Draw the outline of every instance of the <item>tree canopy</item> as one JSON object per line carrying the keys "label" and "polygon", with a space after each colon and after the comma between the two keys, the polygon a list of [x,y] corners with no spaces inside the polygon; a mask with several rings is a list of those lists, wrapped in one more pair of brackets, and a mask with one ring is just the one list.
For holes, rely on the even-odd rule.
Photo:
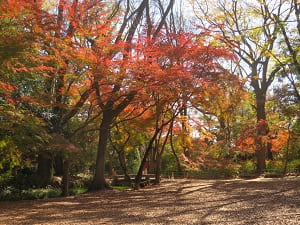
{"label": "tree canopy", "polygon": [[[193,22],[184,19],[183,2],[172,0],[111,1],[93,0],[5,0],[0,3],[0,183],[43,187],[54,182],[53,176],[62,178],[63,195],[69,195],[69,182],[81,173],[91,176],[88,184],[90,191],[110,187],[107,178],[114,173],[124,174],[127,181],[131,183],[130,173],[135,172],[135,188],[140,188],[144,171],[155,174],[155,183],[159,183],[161,175],[170,173],[221,176],[236,176],[251,172],[264,173],[268,169],[275,169],[285,173],[300,169],[299,64],[300,10],[298,0],[274,1],[220,1],[197,0],[186,6],[194,9]],[[19,177],[27,175],[28,179],[24,181]]]}

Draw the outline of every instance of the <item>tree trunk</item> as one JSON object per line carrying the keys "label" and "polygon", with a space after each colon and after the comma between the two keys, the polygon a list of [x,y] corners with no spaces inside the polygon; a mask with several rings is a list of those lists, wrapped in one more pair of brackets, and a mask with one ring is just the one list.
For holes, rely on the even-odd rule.
{"label": "tree trunk", "polygon": [[157,154],[156,150],[157,151],[156,147],[153,147],[150,152],[149,155],[150,155],[149,157],[150,161],[149,159],[148,173],[153,174],[154,174],[156,170],[157,160]]}
{"label": "tree trunk", "polygon": [[148,145],[143,158],[137,174],[135,178],[135,189],[137,190],[139,189],[142,176],[142,173],[143,169],[148,157],[151,150],[154,142],[156,138],[160,131],[160,129],[156,129],[156,130]]}
{"label": "tree trunk", "polygon": [[165,149],[166,144],[170,134],[171,134],[173,127],[173,121],[172,121],[168,129],[168,131],[163,143],[162,148],[161,146],[161,151],[159,151],[157,150],[156,168],[155,175],[155,184],[159,184],[160,183],[161,169],[161,159]]}
{"label": "tree trunk", "polygon": [[62,155],[59,154],[55,156],[54,161],[54,175],[57,176],[63,176],[64,171],[63,166],[63,159]]}
{"label": "tree trunk", "polygon": [[47,185],[52,182],[51,181],[53,176],[53,163],[52,159],[41,154],[39,154],[38,159],[37,178],[37,186],[39,187],[43,187]]}
{"label": "tree trunk", "polygon": [[92,184],[90,188],[92,190],[96,190],[103,189],[108,187],[108,185],[106,182],[104,174],[105,174],[105,156],[110,129],[110,125],[113,119],[113,116],[108,112],[104,112],[103,114],[103,118],[100,127],[99,134],[99,138],[97,154],[96,165],[95,172]]}
{"label": "tree trunk", "polygon": [[286,149],[284,162],[284,166],[283,173],[286,174],[287,172],[287,168],[289,157],[290,144],[291,134],[290,125],[291,127],[291,121],[288,126],[288,137],[286,145]]}
{"label": "tree trunk", "polygon": [[171,124],[170,139],[170,143],[172,152],[176,160],[178,173],[181,175],[183,174],[182,171],[182,169],[180,161],[175,151],[173,143],[173,126],[174,122],[173,120]]}
{"label": "tree trunk", "polygon": [[119,150],[121,151],[117,151],[118,156],[120,165],[125,177],[125,179],[128,183],[130,187],[132,183],[131,184],[131,179],[128,173],[128,172],[125,160],[125,154],[124,150]]}
{"label": "tree trunk", "polygon": [[264,142],[261,137],[260,137],[256,139],[256,150],[257,166],[257,173],[261,174],[262,173],[263,173],[266,168],[266,164],[265,159],[266,153],[265,149]]}
{"label": "tree trunk", "polygon": [[156,162],[156,166],[155,177],[155,184],[159,184],[160,183],[161,167],[161,155],[163,154],[158,154]]}
{"label": "tree trunk", "polygon": [[[95,172],[92,184],[89,190],[97,190],[107,188],[110,186],[106,183],[104,175],[105,173],[105,155],[110,131],[110,127],[114,118],[116,118],[129,104],[134,98],[137,93],[136,91],[132,91],[127,94],[126,98],[113,109],[114,103],[113,99],[108,100],[105,106],[100,105],[103,109],[103,116],[99,132],[99,139],[98,146],[96,163]],[[113,93],[117,93],[120,88],[117,84],[114,88]],[[96,93],[100,98],[100,91],[97,89]]]}
{"label": "tree trunk", "polygon": [[[182,130],[183,134],[182,139],[183,147],[183,151],[184,155],[188,158],[190,158],[190,151],[188,147],[187,145],[186,147],[186,137],[188,134],[188,128],[186,127],[186,123],[184,120],[182,123]],[[187,120],[187,109],[186,102],[183,103],[182,111],[181,115],[185,117]]]}
{"label": "tree trunk", "polygon": [[266,101],[266,94],[261,92],[262,91],[256,91],[256,104],[257,116],[256,137],[256,150],[257,168],[257,172],[259,173],[263,173],[266,168],[266,144],[263,137],[268,134],[268,125],[266,121],[265,103]]}
{"label": "tree trunk", "polygon": [[68,196],[69,194],[69,160],[65,160],[63,163],[63,170],[62,187],[62,196]]}
{"label": "tree trunk", "polygon": [[267,144],[267,159],[272,160],[274,160],[273,152],[271,151],[272,145],[269,141]]}

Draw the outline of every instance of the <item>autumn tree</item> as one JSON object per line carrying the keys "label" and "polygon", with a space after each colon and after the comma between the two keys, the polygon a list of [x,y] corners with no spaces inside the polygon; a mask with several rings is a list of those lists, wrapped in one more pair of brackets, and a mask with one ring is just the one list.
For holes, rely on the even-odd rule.
{"label": "autumn tree", "polygon": [[[288,14],[284,17],[273,14],[273,21],[279,23],[280,31],[280,50],[278,54],[272,54],[278,65],[282,66],[282,72],[281,70],[279,81],[274,90],[273,100],[277,101],[277,106],[282,115],[286,119],[286,123],[285,127],[288,128],[288,134],[292,137],[290,134],[299,134],[300,120],[299,114],[300,110],[300,69],[299,58],[300,54],[299,50],[300,38],[299,40],[300,30],[300,6],[298,1],[294,0],[289,2],[288,8]],[[292,140],[294,138],[288,138],[289,142],[294,143]],[[295,148],[296,144],[292,144],[291,148]],[[287,161],[288,157],[287,156],[285,165],[287,165]],[[289,144],[287,148],[289,150]]]}
{"label": "autumn tree", "polygon": [[[93,57],[87,39],[89,35],[104,35],[110,32],[110,25],[105,23],[100,19],[107,16],[107,9],[101,1],[86,1],[78,2],[60,1],[49,8],[43,1],[10,1],[1,3],[2,17],[3,24],[10,20],[15,21],[15,27],[25,35],[13,36],[5,47],[4,51],[10,51],[18,57],[3,58],[6,66],[11,73],[9,77],[7,72],[4,81],[16,86],[12,88],[14,95],[8,92],[3,93],[20,108],[25,109],[44,122],[45,129],[53,138],[58,136],[68,142],[73,134],[81,127],[87,124],[88,120],[84,121],[82,125],[74,130],[70,130],[70,123],[96,88],[90,80],[89,68],[94,64]],[[47,148],[42,146],[39,152],[38,167],[39,185],[43,186],[48,183],[51,178],[52,163],[53,157],[61,155],[63,161],[68,165],[68,159],[64,153],[65,146],[49,145]],[[16,43],[25,43],[24,47],[17,48]],[[22,81],[21,76],[27,77]],[[24,48],[24,54],[20,53]],[[15,80],[19,82],[11,82]]]}
{"label": "autumn tree", "polygon": [[[209,26],[213,29],[226,45],[230,46],[233,52],[239,57],[242,74],[249,78],[249,83],[255,95],[256,102],[255,106],[257,118],[257,122],[261,125],[257,131],[256,149],[257,167],[257,172],[263,172],[266,166],[265,162],[266,148],[266,143],[263,137],[266,136],[269,130],[267,122],[261,122],[266,120],[266,112],[265,108],[267,92],[273,82],[275,77],[282,68],[280,65],[277,65],[271,53],[275,51],[280,31],[280,23],[272,18],[277,17],[283,18],[282,23],[288,18],[284,15],[288,13],[285,8],[290,1],[223,1],[219,1],[214,6],[208,1],[196,1],[196,2],[199,12],[198,17],[204,26]],[[254,19],[247,20],[250,17]]]}
{"label": "autumn tree", "polygon": [[[116,57],[112,57],[110,63],[103,66],[96,67],[93,71],[95,77],[104,75],[103,80],[101,76],[96,79],[97,88],[96,93],[98,104],[102,111],[102,119],[99,130],[99,141],[95,173],[91,189],[99,189],[107,187],[104,175],[105,169],[105,155],[110,128],[113,121],[130,103],[135,97],[144,85],[147,84],[147,80],[143,81],[141,79],[144,73],[145,68],[135,70],[138,68],[131,67],[139,62],[139,55],[135,55],[133,51],[132,53],[134,36],[139,26],[143,22],[142,17],[145,13],[149,16],[149,0],[143,0],[137,8],[137,9],[130,14],[130,6],[128,0],[122,24],[112,45],[120,48]],[[167,8],[163,15],[159,20],[157,26],[153,26],[153,22],[148,19],[146,22],[148,26],[148,39],[150,34],[154,36],[158,35],[165,20],[166,15],[168,14],[173,4],[174,0],[170,0]],[[100,59],[102,52],[97,51],[98,47],[98,42],[92,39],[91,45]],[[126,29],[128,23],[132,18],[132,24]],[[139,82],[130,82],[134,80]]]}
{"label": "autumn tree", "polygon": [[[0,19],[1,29],[1,52],[0,60],[1,64],[0,68],[1,84],[1,131],[4,147],[3,152],[10,152],[11,156],[15,156],[18,162],[20,154],[24,159],[33,160],[25,156],[34,149],[33,154],[37,152],[37,147],[42,147],[47,140],[47,132],[44,128],[44,122],[34,114],[28,108],[21,104],[23,100],[28,100],[27,96],[33,93],[33,90],[40,90],[41,86],[39,83],[44,81],[40,78],[37,73],[41,68],[43,72],[46,67],[41,67],[38,58],[38,43],[41,38],[37,33],[31,32],[25,29],[32,28],[32,22],[36,18],[29,13],[35,12],[35,8],[31,9],[31,3],[24,1],[8,1],[0,3],[0,7],[1,15]],[[7,138],[9,138],[10,145],[5,144]],[[11,165],[19,165],[15,162],[11,162]],[[13,154],[18,151],[18,156]],[[14,144],[11,142],[15,138]],[[4,156],[3,159],[9,159]],[[20,132],[22,130],[25,132]]]}
{"label": "autumn tree", "polygon": [[[196,92],[192,101],[193,108],[201,115],[193,117],[196,123],[206,123],[210,133],[215,137],[216,144],[220,145],[223,150],[225,154],[229,154],[232,156],[233,141],[235,137],[235,133],[233,129],[237,114],[246,95],[246,93],[243,87],[243,81],[239,79],[236,75],[227,71],[223,71],[220,75],[214,78],[216,80],[211,80],[208,84],[201,89]],[[206,126],[201,126],[202,130]],[[219,95],[215,95],[216,92]]]}
{"label": "autumn tree", "polygon": [[[218,77],[227,70],[221,66],[220,61],[224,60],[231,59],[232,55],[226,48],[218,46],[214,46],[204,41],[204,38],[200,35],[183,32],[180,32],[176,34],[168,34],[157,39],[153,46],[157,55],[152,54],[152,58],[157,64],[154,66],[160,66],[155,69],[165,75],[161,77],[153,95],[153,99],[156,103],[155,106],[162,111],[158,111],[156,110],[154,115],[158,116],[168,104],[173,105],[170,109],[174,108],[174,110],[168,117],[163,120],[167,122],[160,122],[156,119],[156,125],[160,124],[154,133],[158,136],[153,136],[154,147],[155,145],[155,140],[159,140],[160,134],[163,127],[169,124],[170,127],[165,131],[165,136],[169,136],[171,133],[172,123],[182,109],[182,101],[189,103],[197,91],[203,89],[218,80]],[[160,156],[156,159],[160,159],[165,144],[163,140],[161,147],[161,150],[154,153]],[[165,117],[167,114],[161,114]]]}
{"label": "autumn tree", "polygon": [[289,1],[289,5],[287,5],[288,9],[288,13],[285,15],[279,15],[273,14],[272,19],[274,23],[278,23],[280,28],[280,36],[282,40],[280,47],[282,50],[277,54],[272,54],[278,64],[282,66],[283,68],[281,76],[288,79],[292,93],[296,99],[299,104],[300,99],[299,82],[300,66],[298,58],[299,58],[299,46],[300,24],[300,9],[299,2],[292,0],[294,1]]}
{"label": "autumn tree", "polygon": [[[100,24],[100,18],[104,18],[105,5],[97,1],[70,2],[66,1],[59,1],[53,8],[57,10],[57,14],[52,14],[40,8],[44,14],[39,15],[41,19],[54,21],[54,27],[45,27],[47,22],[39,24],[41,31],[46,37],[41,43],[44,54],[52,59],[48,66],[56,68],[48,73],[49,76],[45,83],[45,91],[46,99],[50,104],[48,111],[50,115],[49,118],[44,118],[48,123],[48,130],[54,135],[58,134],[68,141],[72,135],[72,130],[68,129],[67,125],[78,112],[95,89],[91,84],[88,72],[89,65],[94,61],[87,59],[88,56],[93,57],[89,50],[85,37],[91,34],[98,35],[102,35],[110,31],[109,25],[105,26]],[[42,177],[48,177],[52,159],[51,152],[48,152],[49,158],[40,153],[39,160],[38,174]],[[60,153],[56,155],[62,157],[64,167],[67,171],[69,162],[67,157],[64,157],[64,153]],[[47,183],[47,178],[46,181],[41,183]]]}

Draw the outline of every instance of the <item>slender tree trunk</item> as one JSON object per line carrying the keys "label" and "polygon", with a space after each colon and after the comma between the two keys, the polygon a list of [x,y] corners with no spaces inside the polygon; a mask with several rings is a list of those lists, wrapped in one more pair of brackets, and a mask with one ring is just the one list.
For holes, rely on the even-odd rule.
{"label": "slender tree trunk", "polygon": [[115,151],[117,152],[119,163],[125,177],[125,179],[128,183],[130,187],[132,184],[131,179],[128,173],[127,165],[126,164],[125,153],[124,149],[126,145],[126,144],[129,140],[130,139],[130,135],[129,134],[126,140],[122,146],[122,147],[118,149],[114,144],[112,140],[110,139],[111,144]]}
{"label": "slender tree trunk", "polygon": [[171,124],[172,127],[170,133],[171,131],[170,136],[170,141],[171,149],[176,161],[177,165],[177,169],[179,174],[181,175],[182,173],[182,169],[180,161],[178,157],[174,148],[173,139],[173,128],[172,130],[174,122],[173,120]]}
{"label": "slender tree trunk", "polygon": [[149,143],[146,150],[140,166],[137,174],[135,178],[135,189],[137,190],[139,189],[142,176],[142,173],[143,169],[148,157],[151,150],[154,142],[156,138],[160,131],[160,129],[156,129],[156,130]]}
{"label": "slender tree trunk", "polygon": [[175,120],[174,119],[177,115],[177,113],[175,113],[171,119],[164,123],[158,128],[155,129],[155,132],[152,137],[148,145],[143,158],[137,174],[135,178],[135,189],[139,189],[142,176],[142,173],[143,169],[148,157],[151,150],[154,142],[157,137],[158,134],[160,133],[164,126],[165,126],[171,122]]}
{"label": "slender tree trunk", "polygon": [[119,162],[122,170],[125,177],[125,179],[131,187],[132,182],[131,184],[131,179],[128,173],[128,171],[125,160],[125,154],[123,150],[119,150],[121,151],[117,151]]}
{"label": "slender tree trunk", "polygon": [[287,170],[288,161],[289,157],[290,143],[291,136],[290,125],[291,125],[289,122],[288,129],[288,137],[286,147],[285,159],[284,164],[284,168],[283,173],[286,174]]}
{"label": "slender tree trunk", "polygon": [[63,184],[62,189],[62,196],[68,196],[69,194],[69,160],[66,159],[63,163],[63,171],[62,186]]}
{"label": "slender tree trunk", "polygon": [[[190,151],[188,147],[187,145],[186,147],[186,135],[188,135],[188,128],[186,126],[186,121],[183,121],[182,124],[182,130],[183,134],[182,138],[183,148],[184,155],[189,158],[190,156]],[[187,109],[186,102],[184,101],[182,109],[182,116],[187,119]]]}
{"label": "slender tree trunk", "polygon": [[161,148],[161,151],[157,151],[156,167],[155,176],[155,184],[159,184],[160,183],[161,169],[161,159],[165,149],[165,147],[169,138],[170,133],[171,135],[171,130],[173,129],[173,125],[171,121],[170,127],[169,125],[168,131]]}

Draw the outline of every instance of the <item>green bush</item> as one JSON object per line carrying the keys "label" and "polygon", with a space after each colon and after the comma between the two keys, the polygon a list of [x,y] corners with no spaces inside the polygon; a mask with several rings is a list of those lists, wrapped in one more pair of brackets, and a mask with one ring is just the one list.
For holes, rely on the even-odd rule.
{"label": "green bush", "polygon": [[161,169],[162,173],[168,173],[168,171],[177,171],[177,165],[175,157],[173,153],[171,152],[166,151],[162,156],[161,161]]}
{"label": "green bush", "polygon": [[255,173],[256,167],[254,162],[250,160],[247,160],[246,162],[241,165],[241,168],[239,173],[241,174],[239,175],[247,175]]}
{"label": "green bush", "polygon": [[266,161],[266,172],[269,173],[273,173],[275,174],[282,173],[284,168],[283,162],[281,160],[279,161],[271,160],[273,161],[269,160],[271,161]]}
{"label": "green bush", "polygon": [[300,159],[296,159],[291,161],[290,161],[287,166],[287,171],[290,172],[298,172],[299,174],[300,170]]}
{"label": "green bush", "polygon": [[85,193],[89,190],[88,189],[87,187],[73,187],[75,188],[71,188],[69,191],[69,194],[72,195],[76,195],[80,194]]}

